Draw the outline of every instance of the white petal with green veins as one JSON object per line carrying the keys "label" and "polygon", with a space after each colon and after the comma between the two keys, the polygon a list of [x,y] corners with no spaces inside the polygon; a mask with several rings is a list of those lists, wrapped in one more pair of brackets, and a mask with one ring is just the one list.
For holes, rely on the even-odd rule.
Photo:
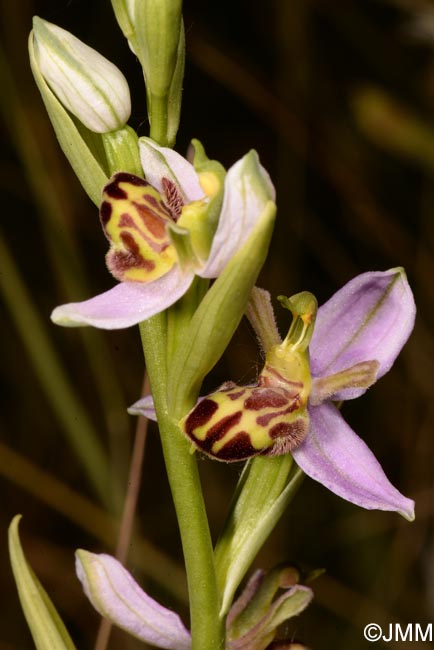
{"label": "white petal with green veins", "polygon": [[36,57],[41,73],[64,106],[82,122],[90,130],[100,133],[111,131],[123,127],[129,118],[131,110],[130,94],[126,79],[117,67],[92,48],[88,46],[67,31],[38,17],[33,18]]}
{"label": "white petal with green veins", "polygon": [[[108,179],[103,169],[104,162],[94,153],[77,127],[71,116],[50,88],[40,71],[35,55],[34,34],[32,30],[28,41],[30,65],[34,78],[42,97],[44,104],[62,150],[67,158],[84,189],[95,205],[100,206],[101,192]],[[88,134],[95,135],[89,131]]]}

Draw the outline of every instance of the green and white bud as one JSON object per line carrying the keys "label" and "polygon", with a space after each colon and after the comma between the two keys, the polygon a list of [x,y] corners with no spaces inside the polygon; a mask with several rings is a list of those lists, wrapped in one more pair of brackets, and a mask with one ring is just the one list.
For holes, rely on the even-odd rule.
{"label": "green and white bud", "polygon": [[133,24],[137,41],[137,49],[136,53],[142,65],[147,86],[148,94],[158,97],[164,97],[168,95],[172,82],[178,58],[178,47],[182,30],[182,0],[145,0],[140,2],[130,3],[129,12],[133,11]]}
{"label": "green and white bud", "polygon": [[131,110],[131,101],[127,81],[118,68],[95,50],[84,43],[67,31],[38,17],[33,18],[33,32],[35,56],[39,71],[62,104],[90,130],[97,133],[106,133],[123,127],[129,118]]}

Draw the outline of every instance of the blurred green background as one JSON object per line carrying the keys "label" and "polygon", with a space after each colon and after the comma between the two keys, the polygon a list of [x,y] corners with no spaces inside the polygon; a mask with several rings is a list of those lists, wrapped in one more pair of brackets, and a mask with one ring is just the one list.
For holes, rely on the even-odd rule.
{"label": "blurred green background", "polygon": [[[315,650],[360,650],[370,645],[362,636],[366,623],[434,623],[433,456],[434,384],[434,3],[427,0],[291,0],[185,1],[187,59],[182,120],[176,149],[184,153],[192,136],[202,140],[209,155],[229,166],[253,146],[277,187],[278,219],[268,262],[260,281],[275,296],[310,289],[321,302],[357,273],[404,265],[418,304],[417,328],[392,371],[361,399],[345,405],[344,416],[373,450],[395,486],[416,500],[416,521],[410,525],[395,514],[362,511],[306,479],[289,512],[280,523],[255,564],[267,568],[285,560],[327,571],[314,585],[315,603],[285,631]],[[121,67],[129,80],[134,102],[130,124],[142,135],[148,134],[141,69],[123,40],[107,0],[0,0],[1,32],[0,56],[2,128],[0,246],[1,356],[0,467],[0,650],[32,648],[7,559],[6,532],[12,516],[22,512],[21,535],[28,558],[56,605],[79,649],[93,648],[99,622],[74,576],[73,553],[77,547],[113,553],[116,543],[120,493],[124,490],[136,423],[124,410],[141,395],[143,364],[137,328],[116,332],[62,329],[50,324],[49,313],[56,304],[88,297],[114,284],[103,263],[107,245],[94,210],[58,147],[29,70],[26,42],[34,13],[69,30]],[[147,442],[135,537],[131,545],[129,567],[154,596],[187,616],[179,540],[156,432],[151,428]],[[245,322],[207,383],[210,390],[226,379],[245,382],[253,378],[261,362],[253,335]],[[213,534],[221,527],[240,468],[201,459],[200,463]],[[110,649],[145,647],[119,632],[112,633]],[[102,465],[108,470],[95,487],[88,475]],[[429,649],[434,643],[413,642],[411,648]],[[286,316],[277,311],[283,331]]]}

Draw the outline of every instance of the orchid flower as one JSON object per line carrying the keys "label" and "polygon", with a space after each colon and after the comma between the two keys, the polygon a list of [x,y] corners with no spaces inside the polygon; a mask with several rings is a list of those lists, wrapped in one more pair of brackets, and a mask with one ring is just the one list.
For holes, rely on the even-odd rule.
{"label": "orchid flower", "polygon": [[[318,309],[314,327],[311,308],[298,319],[304,329],[292,328],[297,343],[290,339],[268,352],[266,362],[257,386],[245,388],[245,394],[230,381],[213,394],[202,399],[183,421],[184,432],[196,435],[195,442],[205,453],[224,460],[239,460],[240,456],[229,457],[223,448],[214,453],[206,449],[206,436],[212,428],[215,441],[218,437],[218,422],[223,423],[228,446],[232,444],[237,453],[249,449],[243,457],[260,454],[273,455],[291,452],[298,465],[309,476],[343,498],[364,508],[397,511],[409,520],[414,519],[414,502],[404,496],[392,486],[371,451],[345,421],[336,403],[361,396],[366,390],[390,369],[413,329],[415,314],[414,300],[403,269],[398,268],[383,272],[368,272],[354,278]],[[257,426],[254,416],[265,390],[269,401],[261,405],[269,409],[265,418],[287,436],[276,439],[271,433],[266,444],[263,437],[270,432],[271,425],[255,439],[256,432],[243,430],[250,436],[234,444],[238,425],[245,415],[229,420],[228,411],[221,415],[218,409],[227,399],[233,414],[242,400],[251,426]],[[128,412],[155,419],[151,397],[146,397],[135,403]],[[284,354],[286,372],[298,373],[273,383],[277,356]],[[308,343],[309,355],[302,356]],[[295,379],[302,388],[294,387]]]}
{"label": "orchid flower", "polygon": [[[91,603],[98,612],[117,626],[139,639],[154,646],[168,650],[191,650],[191,635],[177,614],[161,605],[144,592],[131,575],[114,557],[104,554],[94,554],[80,549],[76,554],[76,572]],[[303,585],[297,584],[298,574],[292,567],[278,567],[267,574],[260,570],[255,572],[239,597],[234,603],[227,618],[227,635],[226,650],[265,650],[273,640],[280,624],[303,611],[312,599],[312,589]]]}
{"label": "orchid flower", "polygon": [[[212,169],[197,172],[193,165],[171,149],[160,147],[147,137],[140,140],[141,161],[147,180],[122,172],[114,175],[104,190],[100,214],[104,232],[111,245],[107,258],[108,269],[120,283],[111,289],[89,300],[59,306],[52,312],[52,321],[65,326],[90,325],[105,329],[126,328],[147,319],[175,303],[188,290],[196,274],[205,279],[218,277],[234,254],[243,247],[262,215],[266,205],[275,198],[274,189],[268,174],[260,164],[256,153],[252,150],[228,170],[222,187],[221,176]],[[219,216],[214,213],[223,193],[223,199]]]}

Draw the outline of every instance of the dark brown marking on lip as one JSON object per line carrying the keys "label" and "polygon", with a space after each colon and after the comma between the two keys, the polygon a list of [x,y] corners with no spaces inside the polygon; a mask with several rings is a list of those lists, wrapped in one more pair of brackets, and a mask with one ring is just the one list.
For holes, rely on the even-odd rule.
{"label": "dark brown marking on lip", "polygon": [[[172,219],[172,215],[170,210],[161,198],[158,198],[150,194],[143,193],[143,199],[148,205],[152,206],[150,209],[152,213],[152,208],[155,210],[156,216],[159,216],[161,219],[161,212],[163,212],[168,219]],[[137,204],[140,205],[140,203]]]}
{"label": "dark brown marking on lip", "polygon": [[185,430],[188,436],[194,439],[193,433],[195,429],[206,424],[211,418],[218,408],[218,404],[214,401],[210,399],[202,399],[191,412],[187,418],[185,424]]}
{"label": "dark brown marking on lip", "polygon": [[210,428],[206,436],[205,440],[197,441],[197,444],[206,452],[210,453],[214,443],[219,440],[234,427],[240,422],[242,415],[242,411],[238,411],[233,414],[227,416],[223,418]]}
{"label": "dark brown marking on lip", "polygon": [[[291,381],[286,378],[274,368],[271,366],[265,365],[264,371],[276,378],[279,382],[283,383],[289,387],[287,388],[299,389],[303,387],[303,383],[299,381]],[[265,377],[261,374],[257,383],[261,386],[269,386],[272,381],[272,378],[265,376]]]}
{"label": "dark brown marking on lip", "polygon": [[112,214],[112,207],[111,203],[107,201],[103,201],[100,208],[100,217],[102,226],[104,230],[107,223],[110,219]]}
{"label": "dark brown marking on lip", "polygon": [[129,213],[122,213],[122,214],[119,219],[119,223],[118,224],[120,228],[127,228],[125,227],[133,228],[135,227],[135,223],[133,218],[132,217]]}
{"label": "dark brown marking on lip", "polygon": [[288,403],[288,398],[283,394],[271,388],[259,387],[260,388],[253,389],[251,394],[244,402],[245,408],[249,410],[260,410],[266,408],[280,408],[284,406]]}
{"label": "dark brown marking on lip", "polygon": [[258,454],[258,450],[253,447],[250,441],[250,437],[246,431],[240,431],[214,455],[220,460],[231,462],[240,461]]}
{"label": "dark brown marking on lip", "polygon": [[118,184],[124,182],[131,184],[135,186],[141,186],[145,187],[151,185],[146,180],[135,175],[127,172],[119,172],[113,175],[112,181],[108,185],[114,184]]}
{"label": "dark brown marking on lip", "polygon": [[299,400],[293,400],[286,409],[265,414],[256,418],[256,423],[261,426],[265,427],[270,423],[272,419],[286,415],[291,413],[301,406]]}
{"label": "dark brown marking on lip", "polygon": [[117,250],[113,249],[109,251],[106,257],[107,266],[114,277],[123,282],[126,272],[133,268],[140,268],[145,269],[150,272],[155,269],[155,263],[151,260],[144,258],[141,254],[138,246],[131,234],[125,232],[121,234],[121,239],[127,250]]}
{"label": "dark brown marking on lip", "polygon": [[141,203],[133,201],[132,203],[136,209],[146,229],[155,237],[159,239],[166,239],[166,222],[162,216],[153,212],[148,206]]}
{"label": "dark brown marking on lip", "polygon": [[228,397],[233,401],[241,397],[245,394],[246,390],[247,389],[241,388],[240,390],[232,393],[228,392]]}
{"label": "dark brown marking on lip", "polygon": [[104,192],[105,195],[113,199],[126,199],[128,196],[127,192],[118,185],[119,184],[115,182],[111,183],[105,187]]}
{"label": "dark brown marking on lip", "polygon": [[270,456],[286,454],[292,451],[301,445],[307,435],[309,426],[309,418],[300,418],[289,424],[289,427],[285,429],[279,428],[281,424],[276,424],[269,433],[275,439],[275,443],[270,447],[262,451],[261,454]]}

